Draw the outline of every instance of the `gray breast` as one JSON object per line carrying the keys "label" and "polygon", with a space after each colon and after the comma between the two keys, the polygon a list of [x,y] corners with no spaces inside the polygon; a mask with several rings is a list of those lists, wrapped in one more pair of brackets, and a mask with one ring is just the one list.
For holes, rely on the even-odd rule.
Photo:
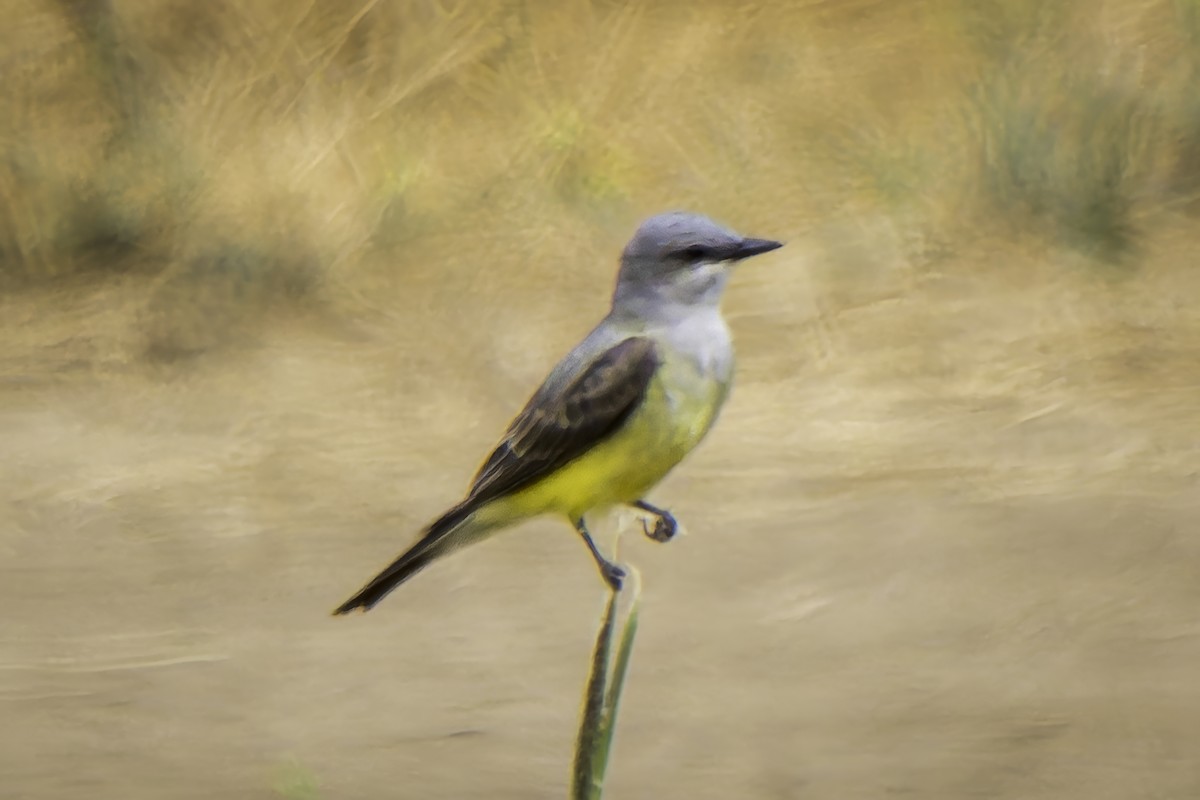
{"label": "gray breast", "polygon": [[664,337],[679,356],[689,362],[701,376],[725,384],[732,378],[734,355],[730,330],[717,309],[698,309],[694,312],[677,320],[664,332]]}

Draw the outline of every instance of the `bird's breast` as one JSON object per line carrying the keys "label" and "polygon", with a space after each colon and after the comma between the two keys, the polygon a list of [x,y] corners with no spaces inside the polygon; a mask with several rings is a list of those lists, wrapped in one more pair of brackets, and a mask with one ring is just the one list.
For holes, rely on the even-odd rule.
{"label": "bird's breast", "polygon": [[670,359],[689,364],[702,378],[728,383],[732,377],[734,360],[731,331],[716,308],[695,311],[662,330],[660,339]]}
{"label": "bird's breast", "polygon": [[591,450],[514,499],[524,515],[552,510],[577,515],[595,507],[615,503],[628,503],[641,497],[683,459],[702,440],[714,424],[728,393],[733,367],[733,352],[727,327],[718,315],[673,323],[668,329],[648,327],[643,334],[655,337],[659,365],[640,403],[623,425]]}
{"label": "bird's breast", "polygon": [[664,422],[662,434],[669,449],[682,451],[681,455],[696,446],[713,425],[728,393],[728,381],[720,379],[712,365],[699,363],[690,359],[681,359],[677,363],[664,365],[657,385],[646,400],[649,405],[661,403],[665,408],[658,417]]}

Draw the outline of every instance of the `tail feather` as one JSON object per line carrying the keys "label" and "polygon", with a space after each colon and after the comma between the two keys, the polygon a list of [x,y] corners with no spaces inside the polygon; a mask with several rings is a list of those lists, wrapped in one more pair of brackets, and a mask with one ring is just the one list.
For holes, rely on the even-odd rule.
{"label": "tail feather", "polygon": [[333,615],[343,615],[360,608],[364,611],[370,610],[392,591],[444,553],[448,546],[447,537],[468,519],[475,510],[464,503],[452,509],[430,525],[420,540],[363,587],[360,591],[336,609]]}

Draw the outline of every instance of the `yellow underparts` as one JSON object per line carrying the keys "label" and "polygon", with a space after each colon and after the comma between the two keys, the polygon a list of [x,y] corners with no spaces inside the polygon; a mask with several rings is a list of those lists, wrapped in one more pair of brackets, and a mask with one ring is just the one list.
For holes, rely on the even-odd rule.
{"label": "yellow underparts", "polygon": [[517,518],[546,513],[562,513],[574,521],[591,509],[618,504],[625,504],[641,498],[695,447],[711,427],[725,394],[725,389],[715,382],[690,375],[683,380],[668,380],[671,390],[665,389],[662,372],[652,382],[642,403],[620,430],[582,456],[541,481],[508,498],[497,501],[495,511],[502,516]]}

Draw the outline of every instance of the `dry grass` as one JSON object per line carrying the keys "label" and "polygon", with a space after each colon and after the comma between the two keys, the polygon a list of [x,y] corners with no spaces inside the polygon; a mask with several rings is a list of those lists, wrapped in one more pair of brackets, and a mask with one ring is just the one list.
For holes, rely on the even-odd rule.
{"label": "dry grass", "polygon": [[894,218],[915,238],[964,244],[989,232],[1045,234],[1048,246],[1079,247],[1102,259],[1121,257],[1159,216],[1194,201],[1200,180],[1195,164],[1197,25],[1190,2],[1038,3],[799,4],[786,11],[703,3],[687,11],[662,5],[578,2],[564,4],[310,3],[79,3],[21,3],[2,48],[20,80],[4,95],[3,276],[10,284],[35,283],[78,272],[195,272],[196,251],[226,247],[261,251],[255,270],[268,276],[316,263],[330,284],[355,286],[375,260],[397,270],[412,243],[451,238],[465,259],[477,260],[496,246],[528,246],[542,231],[611,229],[610,238],[640,214],[665,205],[698,205],[724,217],[761,218],[804,232],[839,218],[880,212]]}
{"label": "dry grass", "polygon": [[[632,548],[647,582],[645,613],[608,789],[613,797],[1011,797],[1019,800],[1195,796],[1200,635],[1194,623],[1200,363],[1196,361],[1200,184],[1200,6],[1193,0],[719,3],[138,1],[11,0],[0,40],[0,332],[0,599],[9,622],[0,636],[0,713],[13,722],[0,747],[0,776],[22,796],[253,797],[321,792],[321,796],[561,797],[598,587],[576,544],[549,523],[454,558],[361,621],[327,622],[325,613],[447,503],[536,379],[602,311],[616,252],[641,215],[687,206],[790,246],[739,277],[727,305],[741,353],[738,391],[712,440],[659,493],[695,534],[665,548]],[[297,779],[271,774],[295,758]]]}

